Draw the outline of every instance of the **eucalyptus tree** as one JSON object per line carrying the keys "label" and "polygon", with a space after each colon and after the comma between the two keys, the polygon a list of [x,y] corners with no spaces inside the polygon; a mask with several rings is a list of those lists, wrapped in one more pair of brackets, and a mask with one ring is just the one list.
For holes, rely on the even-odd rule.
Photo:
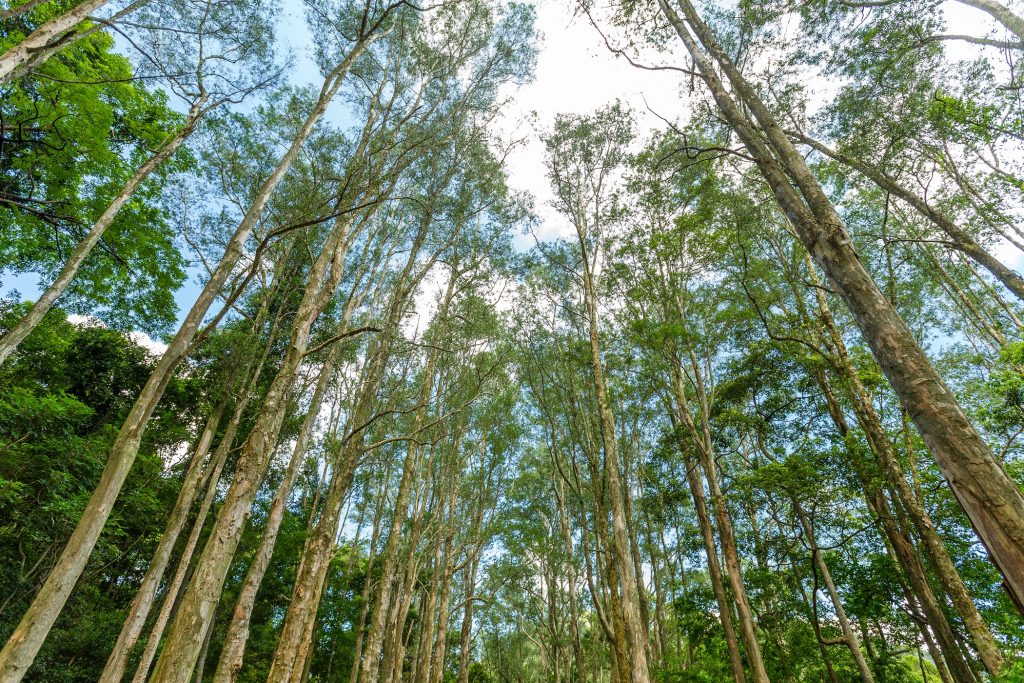
{"label": "eucalyptus tree", "polygon": [[[180,590],[227,460],[248,404],[260,391],[260,378],[279,336],[282,319],[290,313],[287,292],[296,282],[288,271],[291,266],[282,258],[281,270],[270,288],[252,296],[258,307],[249,324],[249,334],[235,341],[236,368],[227,382],[226,393],[236,396],[233,407],[227,396],[210,414],[193,453],[177,499],[169,515],[164,533],[128,610],[120,633],[101,675],[100,680],[121,681],[131,652],[142,633],[179,535],[184,531],[190,510],[198,497],[203,494],[194,524],[178,560],[178,566],[165,591],[162,608],[154,624],[142,659],[151,658]],[[211,444],[220,427],[223,431],[216,449],[211,453]],[[231,412],[227,423],[223,420],[230,406]]]}
{"label": "eucalyptus tree", "polygon": [[[786,246],[792,238],[781,232],[782,237],[764,238],[771,255],[759,256],[756,267],[745,250],[741,279],[758,272],[759,284],[742,283],[770,337],[780,343],[801,344],[820,362],[808,362],[808,374],[816,379],[828,400],[829,414],[849,448],[850,465],[864,489],[865,500],[872,514],[878,516],[896,559],[931,629],[935,632],[941,654],[935,660],[946,659],[953,678],[967,681],[974,675],[966,668],[974,659],[968,652],[966,662],[949,618],[939,606],[947,595],[963,620],[972,644],[986,668],[996,673],[1002,666],[1002,657],[993,635],[951,558],[951,542],[940,537],[927,509],[920,489],[912,485],[920,478],[913,458],[904,466],[881,416],[881,412],[862,378],[863,371],[856,368],[812,266],[801,262],[800,247]],[[848,404],[863,433],[864,445],[856,440],[844,414]],[[923,554],[935,575],[933,580],[916,555]],[[770,271],[780,271],[787,285],[766,284],[780,276]],[[862,452],[870,451],[875,462],[865,463]],[[907,465],[914,474],[907,480]],[[805,295],[806,283],[814,288]],[[892,524],[893,515],[899,524]],[[923,550],[913,550],[919,544]]]}
{"label": "eucalyptus tree", "polygon": [[[189,678],[212,621],[212,613],[203,606],[218,601],[224,580],[253,502],[267,472],[285,415],[289,396],[303,360],[308,353],[313,327],[331,302],[346,273],[348,251],[381,205],[381,191],[388,192],[379,185],[380,179],[367,179],[367,158],[379,116],[378,91],[372,94],[363,128],[348,154],[345,176],[339,182],[335,216],[328,219],[329,226],[318,240],[317,255],[303,287],[302,299],[291,324],[289,344],[282,362],[264,399],[254,426],[241,449],[235,475],[211,533],[216,542],[208,542],[200,558],[200,564],[183,596],[153,673],[154,680]],[[342,337],[350,330],[341,330]]]}
{"label": "eucalyptus tree", "polygon": [[[377,675],[377,662],[384,646],[385,628],[391,602],[399,597],[391,592],[398,586],[399,552],[404,540],[402,533],[413,489],[419,485],[418,481],[423,439],[418,435],[424,428],[428,407],[441,401],[436,395],[440,363],[444,367],[450,363],[459,366],[447,353],[443,357],[440,352],[447,346],[454,346],[459,340],[447,328],[456,294],[473,286],[473,282],[483,272],[479,267],[484,253],[459,254],[460,248],[466,248],[461,235],[453,235],[451,254],[443,256],[450,271],[429,330],[425,333],[423,342],[429,349],[421,373],[421,384],[412,423],[408,428],[410,438],[405,458],[401,466],[401,475],[394,501],[394,509],[383,552],[379,588],[374,595],[374,602],[359,674],[362,679],[371,680]],[[481,206],[472,211],[468,217],[454,217],[458,221],[472,220],[472,214],[485,208]],[[380,675],[387,676],[391,673],[385,668]],[[415,544],[409,543],[409,551],[414,550]],[[445,421],[453,419],[445,412]],[[429,673],[430,666],[425,661],[424,666]],[[443,339],[438,334],[449,332]]]}
{"label": "eucalyptus tree", "polygon": [[176,367],[190,351],[200,326],[214,300],[228,281],[254,228],[260,220],[272,194],[288,171],[314,128],[341,87],[348,72],[368,47],[388,31],[393,16],[405,3],[373,3],[354,10],[356,29],[348,48],[326,72],[325,79],[315,102],[272,172],[264,181],[231,237],[217,265],[159,361],[119,432],[102,478],[61,558],[0,655],[0,672],[14,680],[23,677],[85,564],[135,457],[147,423]]}
{"label": "eucalyptus tree", "polygon": [[631,505],[617,443],[615,419],[609,399],[601,348],[599,302],[600,275],[603,271],[607,236],[620,216],[615,195],[615,175],[622,163],[626,145],[632,136],[631,124],[625,111],[614,105],[589,117],[557,119],[552,133],[546,139],[548,174],[556,197],[555,206],[572,227],[576,237],[575,248],[567,254],[574,262],[562,266],[572,268],[581,284],[586,336],[590,350],[590,365],[598,411],[604,474],[607,478],[612,528],[612,550],[617,578],[611,589],[620,592],[625,642],[620,653],[620,671],[637,683],[646,682],[650,676],[647,655],[647,626],[641,619],[639,576],[628,529],[626,508]]}
{"label": "eucalyptus tree", "polygon": [[328,339],[316,345],[310,353],[321,353],[324,357],[317,382],[281,482],[272,500],[263,528],[259,547],[245,575],[231,619],[214,676],[214,681],[235,681],[241,669],[257,592],[269,567],[285,512],[285,508],[311,448],[314,429],[320,416],[320,410],[342,364],[341,357],[346,348],[342,341],[372,330],[369,326],[355,327],[353,317],[362,309],[367,295],[379,286],[378,280],[384,272],[380,251],[372,237],[360,251],[356,267],[347,269],[352,273],[352,286],[345,301],[337,327]]}
{"label": "eucalyptus tree", "polygon": [[859,259],[843,218],[763,97],[728,54],[712,27],[706,23],[691,2],[659,0],[656,8],[630,3],[622,6],[630,21],[659,21],[677,36],[711,95],[714,105],[743,145],[807,249],[854,314],[858,327],[935,459],[951,489],[968,516],[1019,605],[1024,602],[1024,495],[1006,474],[902,318],[877,285],[876,280]]}
{"label": "eucalyptus tree", "polygon": [[[427,74],[447,74],[451,84],[465,63],[432,64],[428,54],[424,63],[405,62],[398,50],[406,49],[418,17],[409,16],[411,22],[395,31],[392,45],[383,45],[380,55],[392,57],[375,69],[379,75],[367,120],[368,131],[356,160],[371,185],[357,192],[345,201],[370,201],[368,221],[382,201],[397,191],[409,191],[402,177],[420,157],[435,158],[426,168],[443,159],[442,145],[468,140],[459,134],[451,136],[453,121],[480,106],[480,97],[504,78],[515,74],[515,43],[494,43],[501,49],[488,51],[492,34],[483,32],[483,44],[464,58],[476,60],[476,73],[461,97],[451,98],[451,92],[437,86],[443,81],[437,77],[429,86],[420,79]],[[294,328],[292,346],[264,404],[256,427],[243,447],[236,476],[212,533],[219,542],[208,544],[175,618],[153,676],[157,681],[188,677],[209,624],[209,613],[202,605],[216,601],[250,506],[266,470],[283,414],[283,401],[308,344],[310,327],[331,298],[344,269],[342,261],[347,238],[340,232],[329,248],[325,246],[313,271],[317,278],[331,277],[321,282],[311,279]],[[366,427],[373,422],[372,408],[408,298],[453,236],[428,238],[434,212],[428,206],[440,197],[428,195],[427,213],[413,219],[412,244],[368,357],[370,362],[350,416],[349,425],[315,531],[310,535],[297,578],[297,587],[310,586],[291,602],[270,677],[283,680],[300,675],[309,650],[308,640],[332,550],[342,503],[350,485]],[[423,265],[416,262],[421,248],[439,239],[438,250]],[[435,191],[442,190],[448,173],[429,179],[429,184],[442,183]],[[332,231],[347,230],[352,219],[343,217]],[[377,112],[377,100],[384,100],[383,111]],[[519,32],[522,27],[514,22],[511,28]],[[426,74],[416,70],[425,66]]]}
{"label": "eucalyptus tree", "polygon": [[704,481],[710,494],[711,508],[752,680],[768,681],[753,615],[745,589],[733,525],[720,482],[719,461],[713,436],[719,429],[714,423],[711,405],[716,401],[720,358],[728,352],[728,335],[735,334],[734,312],[711,294],[718,289],[713,272],[723,255],[719,246],[727,233],[722,229],[724,196],[710,162],[675,161],[676,150],[687,143],[671,134],[655,142],[636,159],[630,183],[635,210],[614,262],[626,300],[626,322],[642,334],[637,344],[648,348],[666,368],[663,392],[672,408],[670,413],[686,457],[691,492],[702,529],[712,582],[718,598],[735,678],[744,679],[737,644],[733,638],[729,606],[715,566],[718,561],[704,499]]}

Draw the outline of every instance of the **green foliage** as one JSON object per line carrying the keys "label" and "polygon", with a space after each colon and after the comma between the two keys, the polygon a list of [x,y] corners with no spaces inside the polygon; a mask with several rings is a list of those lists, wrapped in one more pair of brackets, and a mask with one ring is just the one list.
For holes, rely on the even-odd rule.
{"label": "green foliage", "polygon": [[[0,585],[5,586],[5,608],[0,614],[0,638],[6,638],[72,532],[97,481],[118,428],[150,371],[151,359],[145,350],[117,332],[98,327],[79,327],[67,322],[64,312],[54,309],[25,341],[16,356],[0,370]],[[163,529],[164,519],[177,493],[180,466],[173,457],[187,443],[191,429],[189,414],[196,409],[197,386],[175,379],[147,434],[141,452],[82,579],[35,663],[39,681],[94,681],[120,628],[124,610]],[[23,305],[5,307],[0,326],[8,325],[25,311]]]}
{"label": "green foliage", "polygon": [[[44,64],[31,75],[0,86],[0,117],[3,138],[0,147],[0,221],[6,226],[0,237],[0,260],[6,273],[36,273],[44,287],[51,282],[73,249],[143,161],[174,131],[182,118],[169,108],[165,94],[148,91],[134,76],[128,60],[113,51],[114,40],[101,31],[83,39]],[[175,316],[173,292],[184,279],[184,261],[163,207],[160,189],[165,177],[190,163],[185,155],[150,177],[125,205],[61,301],[67,311],[96,315],[115,328],[163,332]],[[47,3],[30,15],[43,22],[64,3]],[[18,32],[0,34],[0,49],[17,41]]]}

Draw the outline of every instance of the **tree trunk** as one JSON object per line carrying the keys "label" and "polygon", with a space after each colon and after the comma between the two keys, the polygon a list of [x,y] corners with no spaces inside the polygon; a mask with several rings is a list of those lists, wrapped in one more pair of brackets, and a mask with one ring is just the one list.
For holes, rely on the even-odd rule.
{"label": "tree trunk", "polygon": [[[257,362],[249,362],[242,374],[248,374],[248,379],[235,403],[232,416],[203,476],[207,489],[197,514],[197,520],[205,520],[211,505],[226,460],[233,446],[244,413],[255,393],[256,385],[270,352],[283,311],[278,311],[267,335],[267,341]],[[202,523],[194,523],[165,596],[163,605],[155,623],[133,679],[143,683],[146,679],[160,640],[176,603],[202,529]],[[266,300],[253,326],[253,333],[257,334],[261,327],[263,318],[266,314],[269,300]],[[124,671],[117,673],[115,669],[110,675],[110,681],[120,681]],[[147,617],[140,614],[139,632],[135,637],[136,642]],[[125,652],[126,657],[131,649],[130,645]],[[152,596],[147,611],[152,606]],[[125,667],[125,661],[120,666]]]}
{"label": "tree trunk", "polygon": [[419,622],[420,626],[418,642],[414,658],[413,675],[411,680],[415,683],[426,683],[430,675],[430,668],[432,661],[432,649],[434,637],[435,617],[437,610],[437,603],[441,588],[441,575],[447,571],[447,567],[443,566],[442,544],[438,541],[434,546],[431,583],[430,588],[423,597],[421,601]]}
{"label": "tree trunk", "polygon": [[759,683],[767,683],[769,679],[763,662],[754,619],[746,594],[741,571],[740,562],[727,506],[718,481],[717,466],[713,456],[709,415],[710,410],[704,381],[691,349],[690,355],[699,405],[701,423],[698,429],[687,406],[681,368],[675,367],[676,400],[680,402],[680,413],[692,436],[707,480],[720,541],[740,624],[740,629],[753,679]]}
{"label": "tree trunk", "polygon": [[213,679],[214,683],[234,683],[241,669],[249,630],[250,620],[257,592],[270,563],[287,502],[307,452],[319,411],[334,374],[340,345],[336,345],[331,350],[321,370],[315,389],[295,443],[283,480],[273,498],[258,548],[243,581],[226,635],[218,664]]}
{"label": "tree trunk", "polygon": [[808,136],[796,134],[795,139],[809,146],[820,153],[856,170],[876,184],[880,188],[906,202],[944,232],[951,240],[950,246],[962,252],[988,271],[1020,300],[1024,302],[1024,279],[1016,272],[999,261],[971,236],[957,226],[949,217],[875,166],[832,149]]}
{"label": "tree trunk", "polygon": [[[442,683],[444,675],[444,656],[447,652],[448,642],[448,626],[450,619],[451,583],[454,571],[452,553],[456,519],[456,498],[458,482],[458,477],[452,476],[452,480],[448,509],[449,522],[444,544],[443,574],[440,589],[440,603],[438,607],[437,632],[430,659],[429,676],[424,683]],[[459,455],[456,451],[455,458]]]}
{"label": "tree trunk", "polygon": [[[888,481],[893,485],[927,551],[929,557],[939,579],[964,622],[986,669],[994,676],[998,674],[1004,661],[992,634],[973,601],[941,539],[930,516],[915,492],[906,480],[902,467],[879,417],[875,412],[871,397],[861,381],[849,358],[845,344],[835,325],[833,316],[821,288],[815,288],[821,318],[838,357],[838,365],[849,387],[855,414],[867,437],[872,450],[878,458]],[[813,269],[809,275],[815,279]]]}
{"label": "tree trunk", "polygon": [[825,396],[829,409],[829,413],[840,435],[847,442],[852,463],[863,488],[866,502],[871,513],[879,520],[885,537],[898,565],[902,568],[910,587],[911,594],[920,604],[926,621],[934,633],[941,651],[942,657],[955,683],[970,683],[975,680],[974,674],[962,656],[951,627],[933,591],[911,540],[896,519],[892,508],[883,493],[864,469],[856,453],[856,447],[839,404],[823,374],[819,371],[816,378]]}
{"label": "tree trunk", "polygon": [[294,679],[297,652],[302,648],[307,621],[314,618],[321,596],[320,591],[334,546],[343,501],[351,485],[357,464],[364,447],[365,427],[369,422],[378,391],[401,319],[401,313],[410,293],[409,277],[426,234],[429,221],[425,221],[420,227],[387,308],[386,319],[375,349],[371,351],[349,422],[351,430],[339,455],[319,520],[305,543],[293,593],[274,654],[268,678],[268,683],[285,683]]}
{"label": "tree trunk", "polygon": [[[377,682],[380,657],[384,642],[384,621],[391,596],[392,583],[397,567],[399,545],[402,540],[401,532],[420,457],[420,448],[416,442],[409,443],[394,507],[394,512],[383,554],[383,564],[380,589],[377,595],[363,654],[359,681]],[[418,400],[420,406],[415,412],[411,434],[416,433],[422,425],[426,407],[432,394],[439,351],[434,345],[429,354],[422,381]],[[438,311],[438,320],[445,320],[455,292],[455,276],[449,278],[443,300]]]}
{"label": "tree trunk", "polygon": [[[569,604],[570,608],[569,621],[575,667],[574,680],[587,681],[587,672],[580,638],[579,621],[579,610],[576,586],[578,582],[577,568],[574,559],[574,551],[569,517],[565,502],[565,495],[564,482],[560,478],[552,483],[558,510],[561,533],[569,568],[568,584]],[[552,458],[557,457],[552,446]],[[552,444],[554,439],[552,434]]]}
{"label": "tree trunk", "polygon": [[[792,501],[794,510],[808,541],[815,565],[821,574],[841,627],[846,645],[850,651],[859,672],[861,679],[864,683],[873,683],[874,678],[861,650],[859,640],[856,635],[849,620],[827,565],[822,556],[812,528],[802,507],[794,495]],[[811,597],[816,600],[816,595]]]}
{"label": "tree trunk", "polygon": [[330,300],[342,276],[346,236],[353,220],[347,216],[336,223],[314,264],[294,321],[289,343],[283,362],[269,388],[253,427],[240,452],[235,475],[198,566],[169,631],[167,640],[153,673],[153,681],[186,683],[191,675],[198,649],[210,624],[222,591],[224,581],[253,502],[266,474],[287,409],[288,399],[297,371],[306,351],[312,326]]}
{"label": "tree trunk", "polygon": [[374,568],[377,555],[377,547],[380,536],[384,504],[386,500],[385,493],[390,476],[390,468],[385,468],[380,484],[377,496],[378,503],[375,507],[371,537],[368,549],[367,564],[363,589],[360,597],[361,607],[359,621],[355,628],[356,637],[353,649],[353,662],[350,672],[349,683],[356,683],[360,666],[367,619],[370,602],[369,597],[373,582],[370,579]]}
{"label": "tree trunk", "polygon": [[732,620],[732,606],[726,594],[709,515],[703,488],[698,478],[696,463],[685,463],[687,478],[704,544],[708,567],[709,576],[719,610],[719,617],[722,624],[734,677],[736,683],[744,683],[746,679],[741,656]]}
{"label": "tree trunk", "polygon": [[460,653],[458,683],[469,683],[469,667],[471,651],[473,624],[473,606],[475,599],[476,578],[478,565],[478,554],[475,554],[470,563],[466,579],[465,600],[460,635]]}
{"label": "tree trunk", "polygon": [[205,477],[211,471],[204,465],[226,405],[226,400],[221,402],[208,419],[187,470],[178,496],[167,521],[165,529],[138,591],[133,599],[114,647],[99,678],[100,683],[118,683],[123,677],[130,653],[141,634],[175,545],[194,502],[198,496]]}
{"label": "tree trunk", "polygon": [[174,575],[168,587],[159,613],[150,634],[133,678],[133,683],[145,683],[151,666],[167,624],[179,603],[180,591],[188,575],[189,567],[207,517],[216,497],[216,489],[234,440],[235,430],[230,427],[219,445],[213,457],[213,468],[207,482],[207,487],[188,538],[184,547]]}
{"label": "tree trunk", "polygon": [[0,55],[0,86],[12,80],[15,71],[31,60],[36,52],[46,49],[54,40],[61,40],[63,35],[71,31],[95,11],[106,4],[108,0],[85,0],[80,4],[52,19],[35,29],[32,33]]}
{"label": "tree trunk", "polygon": [[714,461],[705,455],[703,459],[703,468],[708,482],[722,550],[739,619],[741,632],[753,680],[765,683],[769,680],[761,654],[753,615],[747,599],[742,577],[739,558],[725,501],[719,485]]}
{"label": "tree trunk", "polygon": [[[588,321],[591,369],[597,401],[612,522],[613,554],[619,585],[611,588],[621,591],[622,615],[628,649],[626,654],[632,683],[649,683],[647,655],[647,625],[641,621],[639,588],[633,560],[625,509],[630,503],[623,479],[616,440],[614,419],[608,398],[599,338],[596,293],[589,266],[585,264],[583,269],[584,295]],[[580,244],[587,262],[587,257],[582,234],[580,234]]]}

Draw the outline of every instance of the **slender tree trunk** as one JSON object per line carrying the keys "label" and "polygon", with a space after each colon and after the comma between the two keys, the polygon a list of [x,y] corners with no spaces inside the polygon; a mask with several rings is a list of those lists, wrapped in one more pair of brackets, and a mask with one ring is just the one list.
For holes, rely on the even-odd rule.
{"label": "slender tree trunk", "polygon": [[301,648],[307,621],[314,618],[321,596],[320,591],[334,545],[343,501],[351,485],[359,457],[363,451],[364,427],[369,422],[379,386],[384,374],[394,338],[397,333],[403,308],[411,292],[409,277],[424,239],[429,222],[424,222],[419,231],[387,308],[386,319],[376,347],[372,350],[349,423],[353,431],[343,440],[345,444],[339,456],[317,525],[306,541],[296,578],[296,583],[274,654],[268,679],[268,683],[283,683],[293,681],[295,676],[296,654]]}
{"label": "slender tree trunk", "polygon": [[253,427],[240,452],[235,475],[198,566],[169,631],[167,640],[153,673],[153,681],[186,683],[194,667],[197,650],[209,627],[222,591],[224,581],[253,502],[267,471],[287,409],[288,397],[307,347],[312,326],[330,300],[342,276],[345,253],[345,238],[352,223],[352,217],[345,217],[336,223],[314,264],[293,324],[289,344],[280,368],[269,388]]}
{"label": "slender tree trunk", "polygon": [[665,622],[665,600],[663,572],[664,568],[658,557],[658,549],[653,540],[654,532],[652,527],[653,523],[645,511],[645,519],[646,533],[644,539],[647,552],[651,562],[652,585],[654,592],[654,605],[655,649],[659,662],[664,662],[668,654],[667,636]]}
{"label": "slender tree trunk", "polygon": [[463,616],[460,633],[460,651],[458,683],[469,683],[469,667],[471,651],[473,624],[473,607],[475,599],[476,578],[478,565],[478,554],[475,554],[470,563],[466,579],[465,596],[465,602],[463,610]]}
{"label": "slender tree trunk", "polygon": [[142,632],[176,542],[187,520],[190,510],[202,487],[205,474],[209,474],[209,469],[204,465],[226,405],[226,399],[217,406],[208,419],[183,480],[181,489],[169,517],[163,534],[138,591],[132,601],[119,636],[100,676],[100,683],[118,683],[123,677],[130,653]]}
{"label": "slender tree trunk", "polygon": [[[739,648],[732,620],[732,606],[726,594],[704,491],[697,469],[700,466],[687,455],[692,450],[699,450],[699,447],[684,440],[680,433],[680,448],[687,460],[685,466],[687,473],[688,482],[703,540],[708,564],[709,575],[719,608],[719,614],[729,652],[734,677],[737,683],[745,683],[745,675]],[[678,430],[684,429],[683,424],[692,424],[692,418],[688,419],[688,410],[682,383],[682,379],[677,367],[673,385],[676,407],[674,415]],[[686,428],[692,436],[694,429]]]}
{"label": "slender tree trunk", "polygon": [[835,325],[833,316],[823,293],[815,289],[821,319],[838,356],[838,364],[850,389],[854,411],[873,451],[877,456],[889,482],[894,486],[922,541],[938,577],[965,624],[984,665],[993,676],[998,674],[1004,662],[992,634],[973,601],[942,541],[929,514],[906,479],[902,467],[868,393],[851,362],[844,342]]}
{"label": "slender tree trunk", "polygon": [[255,198],[229,242],[219,263],[156,366],[130,411],[116,438],[98,485],[86,506],[81,519],[46,581],[0,654],[0,680],[15,683],[24,676],[82,572],[137,454],[149,419],[179,363],[189,351],[201,323],[213,302],[220,293],[243,253],[245,244],[274,191],[298,155],[304,143],[336,94],[348,69],[367,46],[367,40],[359,43],[325,80],[318,100],[276,168],[261,186]]}
{"label": "slender tree trunk", "polygon": [[[822,577],[843,633],[845,642],[854,660],[863,683],[873,683],[874,677],[860,648],[860,643],[849,620],[827,565],[817,544],[814,532],[800,503],[794,495],[792,501],[794,510],[810,546],[814,562]],[[811,597],[816,600],[816,595]]]}
{"label": "slender tree trunk", "polygon": [[400,589],[394,597],[395,606],[392,635],[384,652],[382,671],[382,683],[396,683],[401,680],[404,667],[406,647],[412,626],[409,622],[408,617],[412,601],[415,594],[414,588],[419,569],[419,556],[416,551],[420,539],[419,526],[423,516],[418,515],[413,536],[409,546],[406,564],[399,583]]}
{"label": "slender tree trunk", "polygon": [[[380,659],[389,625],[386,618],[390,611],[389,607],[392,603],[392,593],[397,581],[399,552],[402,541],[402,531],[419,456],[418,446],[409,445],[394,506],[394,512],[386,543],[382,555],[382,573],[363,653],[360,677],[360,681],[368,682],[377,681],[381,665]],[[417,410],[417,418],[422,419],[422,412]],[[425,380],[424,386],[431,384]]]}
{"label": "slender tree trunk", "polygon": [[741,632],[753,680],[766,683],[769,679],[762,659],[753,616],[744,588],[739,559],[731,524],[723,495],[719,485],[714,461],[704,455],[702,459],[704,471],[708,482],[722,550],[739,619]]}
{"label": "slender tree trunk", "polygon": [[[560,527],[569,569],[568,584],[569,604],[570,608],[569,621],[575,667],[575,680],[586,681],[587,677],[587,668],[585,664],[580,636],[579,623],[579,611],[577,593],[578,578],[569,519],[565,503],[565,494],[564,483],[560,478],[552,482],[558,510]],[[552,448],[552,458],[556,457]]]}
{"label": "slender tree trunk", "polygon": [[744,683],[746,679],[737,639],[733,625],[732,606],[726,594],[704,492],[698,477],[696,463],[686,463],[686,467],[688,481],[704,543],[709,574],[719,611],[719,617],[722,624],[734,677],[737,683]]}
{"label": "slender tree trunk", "polygon": [[359,673],[370,602],[370,594],[373,583],[370,579],[375,568],[375,561],[378,541],[380,536],[386,490],[390,472],[387,469],[381,479],[381,484],[377,495],[378,503],[375,507],[371,537],[368,552],[367,565],[363,590],[360,598],[361,606],[359,620],[355,630],[356,636],[353,648],[353,662],[350,672],[349,683],[356,683]]}
{"label": "slender tree trunk", "polygon": [[437,603],[441,588],[441,575],[448,569],[443,565],[442,544],[438,541],[434,546],[431,583],[430,588],[424,595],[420,605],[420,623],[418,643],[414,659],[413,674],[412,679],[413,683],[426,683],[430,675],[430,666],[432,662],[432,648],[434,636],[435,618],[437,611]]}
{"label": "slender tree trunk", "polygon": [[[284,311],[280,309],[275,315],[267,335],[267,341],[257,362],[249,361],[241,374],[248,374],[248,378],[235,404],[231,418],[203,476],[207,489],[196,517],[204,521],[211,505],[225,462],[232,448],[245,411],[256,392],[256,386],[268,357]],[[167,589],[163,606],[152,629],[151,636],[143,653],[134,680],[145,681],[160,639],[179,596],[180,589],[186,577],[188,567],[203,526],[194,524],[178,562],[178,567]],[[261,327],[270,301],[267,297],[253,326],[253,333],[257,334]],[[133,637],[137,641],[155,596],[151,596],[143,614],[139,615],[138,633]],[[120,681],[123,676],[108,659],[110,681]],[[125,649],[125,657],[129,653],[134,644]],[[276,280],[272,288],[276,289],[280,280]],[[127,662],[122,662],[119,666],[123,669]]]}
{"label": "slender tree trunk", "polygon": [[[192,683],[202,683],[205,667],[206,660],[208,656],[210,643],[212,638],[213,630],[212,626],[208,630],[204,639],[197,663],[196,669],[192,679]],[[214,622],[216,619],[216,615],[214,615]]]}
{"label": "slender tree trunk", "polygon": [[871,513],[879,520],[885,537],[898,565],[902,568],[909,585],[911,595],[920,605],[925,618],[935,635],[944,661],[955,683],[970,683],[975,680],[974,674],[963,658],[952,629],[928,581],[927,575],[911,540],[894,515],[894,511],[883,493],[865,470],[856,453],[856,447],[838,402],[823,374],[819,371],[816,377],[828,403],[830,415],[839,433],[848,444],[853,465],[864,490],[865,500]]}
{"label": "slender tree trunk", "polygon": [[[393,578],[397,568],[398,552],[402,538],[401,531],[420,456],[420,447],[414,442],[409,443],[395,502],[394,513],[383,553],[383,562],[380,589],[376,597],[376,606],[373,611],[361,664],[360,680],[369,683],[376,681],[380,664],[379,660],[384,642],[384,621],[391,596]],[[413,435],[419,430],[425,415],[425,408],[432,394],[438,357],[437,346],[431,349],[424,372],[418,401],[420,406],[415,413],[412,430]],[[438,313],[438,320],[445,320],[455,292],[455,277],[450,277],[446,287],[446,291]]]}
{"label": "slender tree trunk", "polygon": [[830,683],[839,683],[833,667],[826,642],[822,635],[816,600],[818,595],[808,595],[804,587],[802,578],[797,568],[799,563],[795,555],[791,551],[789,554],[792,565],[793,578],[807,609],[807,615],[812,624],[815,634],[818,648],[827,671]]}
{"label": "slender tree trunk", "polygon": [[[767,683],[769,679],[764,665],[756,630],[756,626],[743,583],[740,562],[727,506],[718,481],[717,466],[714,458],[709,418],[710,409],[705,382],[696,358],[692,351],[688,349],[699,406],[700,423],[699,427],[694,422],[686,401],[682,372],[677,363],[674,369],[676,398],[679,403],[679,411],[684,423],[690,431],[707,480],[720,541],[740,624],[740,629],[753,679],[759,683]],[[681,315],[684,309],[680,306]]]}
{"label": "slender tree trunk", "polygon": [[[884,373],[918,428],[952,490],[1004,578],[1008,592],[1024,614],[1024,496],[997,461],[892,305],[886,300],[859,259],[844,224],[800,154],[774,118],[719,45],[688,0],[677,0],[685,16],[685,23],[666,0],[658,2],[700,70],[726,120],[745,144],[800,238],[845,301]],[[768,141],[759,134],[724,87],[707,53],[699,47],[690,34],[691,28],[725,74],[742,103],[752,112]]]}
{"label": "slender tree trunk", "polygon": [[145,683],[151,666],[167,624],[179,603],[180,591],[189,573],[189,567],[207,517],[216,497],[216,490],[236,433],[230,427],[214,454],[212,471],[207,481],[207,486],[189,536],[182,551],[175,573],[167,589],[159,612],[150,634],[133,678],[133,683]]}
{"label": "slender tree trunk", "polygon": [[339,346],[335,345],[321,369],[315,389],[295,443],[283,480],[273,498],[261,538],[260,544],[245,575],[226,635],[218,664],[213,679],[214,683],[234,683],[241,669],[248,635],[251,616],[257,592],[270,563],[287,502],[306,456],[319,411],[335,372]]}
{"label": "slender tree trunk", "polygon": [[[632,683],[647,683],[649,679],[647,656],[647,625],[641,621],[639,588],[633,560],[625,509],[630,503],[623,479],[616,438],[614,419],[608,398],[599,338],[596,294],[589,266],[583,265],[584,296],[588,319],[591,370],[596,394],[612,520],[613,555],[618,575],[619,586],[613,586],[613,590],[621,590],[622,614],[628,648],[627,656]],[[584,247],[584,240],[580,234],[580,245]],[[583,260],[587,260],[585,247]]]}
{"label": "slender tree trunk", "polygon": [[[452,554],[456,520],[456,498],[459,478],[452,475],[451,479],[448,509],[448,529],[444,540],[443,559],[442,565],[443,573],[440,588],[440,603],[438,607],[437,631],[430,657],[429,674],[424,683],[441,683],[444,675],[444,656],[447,652],[448,642],[448,626],[450,619],[451,583],[454,571]],[[456,451],[455,458],[460,455]]]}

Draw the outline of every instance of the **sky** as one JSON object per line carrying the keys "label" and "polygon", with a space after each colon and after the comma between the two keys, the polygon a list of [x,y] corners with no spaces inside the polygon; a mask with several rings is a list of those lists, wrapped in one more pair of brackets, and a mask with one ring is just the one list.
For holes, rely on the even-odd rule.
{"label": "sky", "polygon": [[[504,134],[525,140],[507,160],[510,187],[533,194],[538,221],[536,239],[546,240],[568,235],[568,225],[549,207],[552,196],[543,162],[543,146],[539,138],[559,113],[586,113],[619,99],[635,111],[640,136],[664,125],[658,117],[676,121],[687,112],[687,97],[678,72],[640,70],[613,55],[605,46],[601,36],[584,17],[573,17],[569,0],[535,0],[540,45],[534,80],[515,90],[501,122]],[[321,79],[309,55],[311,37],[305,26],[301,0],[283,0],[278,35],[283,51],[292,53],[295,62],[288,75],[294,83],[318,84]],[[955,2],[946,2],[943,8],[952,31],[980,36],[991,34],[994,25],[984,13]],[[0,295],[16,289],[23,298],[33,299],[39,294],[38,279],[34,274],[4,275],[0,283]],[[199,289],[195,270],[188,281],[176,294],[180,320],[190,307]],[[947,43],[953,58],[969,58],[977,47],[961,43]],[[343,124],[346,112],[338,104],[328,111],[327,120]],[[534,237],[524,235],[517,240],[520,247],[531,247]],[[1020,254],[1007,249],[999,256],[1012,257],[1020,266]]]}

